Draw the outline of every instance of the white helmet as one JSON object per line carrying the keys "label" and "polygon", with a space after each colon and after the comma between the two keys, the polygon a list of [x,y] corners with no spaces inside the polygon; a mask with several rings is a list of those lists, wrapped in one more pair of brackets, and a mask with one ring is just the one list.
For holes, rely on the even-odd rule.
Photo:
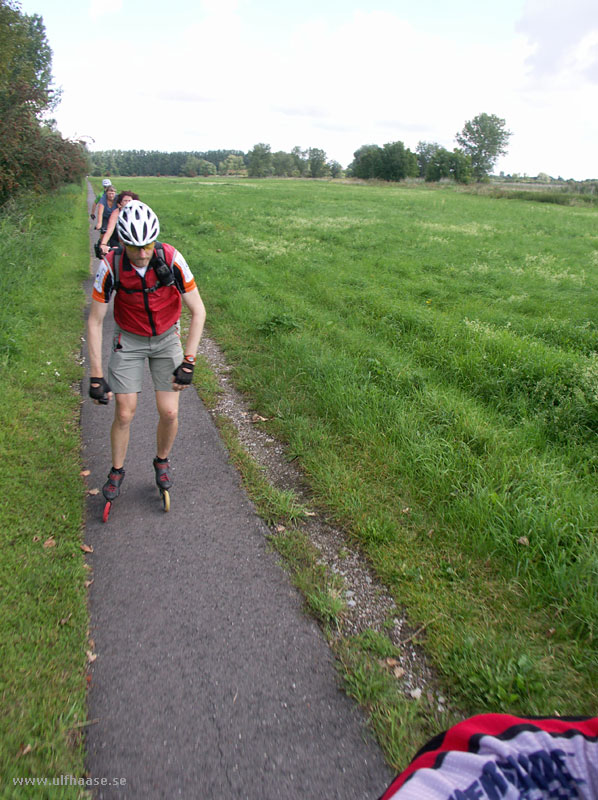
{"label": "white helmet", "polygon": [[122,208],[119,214],[117,224],[117,232],[119,237],[125,245],[132,245],[140,247],[154,242],[158,237],[160,228],[158,218],[151,208],[138,200],[132,200]]}
{"label": "white helmet", "polygon": [[102,185],[105,189],[106,188],[112,185],[112,183],[110,179],[103,179],[102,181]]}

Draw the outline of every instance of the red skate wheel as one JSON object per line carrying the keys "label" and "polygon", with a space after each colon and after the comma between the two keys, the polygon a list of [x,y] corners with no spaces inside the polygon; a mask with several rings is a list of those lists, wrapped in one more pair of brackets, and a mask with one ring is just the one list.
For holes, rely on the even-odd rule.
{"label": "red skate wheel", "polygon": [[102,519],[104,523],[106,523],[108,519],[110,512],[112,503],[110,502],[112,501],[107,501],[104,508]]}

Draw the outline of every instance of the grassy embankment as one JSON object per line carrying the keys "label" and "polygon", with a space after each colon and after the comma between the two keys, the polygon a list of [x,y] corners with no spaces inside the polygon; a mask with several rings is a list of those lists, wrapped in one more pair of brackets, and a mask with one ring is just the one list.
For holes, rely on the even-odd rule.
{"label": "grassy embankment", "polygon": [[[598,263],[597,210],[474,196],[447,188],[348,185],[316,182],[159,179],[123,179],[160,213],[163,237],[179,245],[194,269],[208,309],[210,331],[224,347],[238,383],[304,469],[319,505],[357,541],[397,600],[408,609],[444,689],[461,714],[493,709],[528,714],[590,714],[598,712],[598,557],[597,540],[598,326],[595,309]],[[369,706],[390,760],[399,766],[441,721],[424,696],[417,704],[406,700],[375,664],[361,659],[366,650],[381,658],[390,653],[378,637],[337,645],[350,690]]]}
{"label": "grassy embankment", "polygon": [[0,217],[0,236],[3,248],[0,290],[0,449],[3,455],[3,475],[0,505],[0,529],[2,556],[0,563],[0,796],[5,797],[80,797],[80,789],[27,789],[14,786],[13,779],[83,775],[82,731],[85,720],[87,609],[81,533],[84,510],[84,493],[80,474],[79,393],[83,295],[82,282],[88,273],[89,255],[86,197],[82,187],[68,187],[46,199],[21,201]]}

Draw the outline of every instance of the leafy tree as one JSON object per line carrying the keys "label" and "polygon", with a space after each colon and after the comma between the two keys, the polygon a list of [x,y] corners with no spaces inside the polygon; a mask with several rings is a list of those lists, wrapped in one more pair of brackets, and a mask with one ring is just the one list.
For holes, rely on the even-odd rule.
{"label": "leafy tree", "polygon": [[481,180],[486,178],[500,155],[505,155],[507,151],[506,146],[512,133],[506,129],[506,121],[494,115],[483,113],[466,123],[462,131],[456,135],[456,139],[466,155],[470,156],[474,178]]}
{"label": "leafy tree", "polygon": [[206,177],[217,174],[217,168],[212,162],[205,159],[199,159],[199,174]]}
{"label": "leafy tree", "polygon": [[194,154],[199,157],[212,163],[216,168],[230,156],[238,156],[242,158],[244,164],[244,155],[242,151],[236,150],[211,150]]}
{"label": "leafy tree", "polygon": [[426,182],[436,182],[442,179],[450,177],[450,158],[451,154],[444,147],[439,146],[428,151],[426,161],[424,174],[423,176]]}
{"label": "leafy tree", "polygon": [[269,144],[260,143],[255,145],[249,154],[249,158],[248,173],[250,177],[266,177],[272,174],[272,157],[271,148]]}
{"label": "leafy tree", "polygon": [[382,149],[377,145],[364,145],[354,152],[354,159],[349,168],[353,177],[365,179],[375,178],[379,177],[382,170]]}
{"label": "leafy tree", "polygon": [[385,144],[381,152],[381,162],[379,172],[375,177],[390,181],[399,181],[407,177],[415,177],[418,173],[417,157],[409,149],[404,146],[403,142],[399,141]]}
{"label": "leafy tree", "polygon": [[14,192],[24,188],[44,191],[55,188],[63,182],[81,178],[87,170],[87,155],[82,143],[64,140],[55,129],[53,121],[44,121],[43,116],[57,105],[61,94],[52,87],[51,63],[52,53],[47,41],[42,18],[37,15],[28,16],[22,13],[17,3],[12,0],[0,0],[0,204]]}
{"label": "leafy tree", "polygon": [[468,183],[471,178],[471,158],[457,147],[451,152],[437,143],[431,143],[420,141],[416,149],[420,176],[428,182],[451,178],[460,183]]}
{"label": "leafy tree", "polygon": [[184,176],[191,177],[196,177],[199,173],[201,163],[199,158],[195,156],[191,155],[186,159],[181,172]]}
{"label": "leafy tree", "polygon": [[342,177],[343,173],[343,169],[341,164],[337,160],[332,160],[328,162],[328,166],[331,176],[334,178]]}
{"label": "leafy tree", "polygon": [[310,177],[315,178],[320,178],[327,174],[327,158],[326,154],[323,150],[316,148],[309,148],[308,152],[309,172]]}
{"label": "leafy tree", "polygon": [[436,158],[439,151],[443,149],[438,143],[421,141],[417,143],[416,152],[420,177],[427,179],[428,165],[435,161]]}
{"label": "leafy tree", "polygon": [[449,169],[451,177],[458,183],[462,183],[465,184],[470,182],[472,177],[472,164],[470,156],[467,155],[460,149],[456,147],[450,155],[449,162]]}
{"label": "leafy tree", "polygon": [[223,175],[237,175],[245,173],[245,163],[242,155],[236,155],[231,153],[219,164],[218,169],[219,173]]}
{"label": "leafy tree", "polygon": [[282,151],[278,151],[273,154],[272,159],[273,175],[280,177],[290,177],[294,175],[296,167],[295,166],[295,160],[292,154]]}
{"label": "leafy tree", "polygon": [[42,18],[37,15],[30,16],[22,14],[17,3],[10,0],[0,0],[0,92],[4,107],[14,101],[26,102],[29,108],[36,116],[55,107],[59,99],[59,93],[51,87],[51,67],[52,53],[47,41]]}
{"label": "leafy tree", "polygon": [[297,177],[304,177],[308,174],[309,168],[308,157],[308,153],[306,150],[302,150],[299,146],[295,146],[291,152],[294,161],[295,175]]}
{"label": "leafy tree", "polygon": [[349,167],[348,171],[352,176],[367,179],[374,178],[391,181],[398,181],[408,177],[414,177],[418,175],[418,164],[416,155],[409,150],[401,141],[386,144],[381,148],[377,145],[364,145],[354,153],[354,160]]}
{"label": "leafy tree", "polygon": [[188,177],[194,177],[198,175],[201,175],[205,177],[216,174],[217,170],[216,166],[210,161],[191,154],[187,158],[182,167],[180,173]]}

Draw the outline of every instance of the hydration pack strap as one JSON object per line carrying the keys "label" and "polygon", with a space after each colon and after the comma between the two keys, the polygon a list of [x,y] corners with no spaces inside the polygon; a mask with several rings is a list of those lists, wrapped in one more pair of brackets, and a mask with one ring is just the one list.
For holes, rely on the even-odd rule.
{"label": "hydration pack strap", "polygon": [[[124,248],[121,244],[115,251],[113,262],[114,284],[113,288],[115,292],[122,291],[129,294],[132,294],[140,292],[150,293],[154,292],[162,286],[159,282],[153,287],[145,289],[128,289],[122,288],[119,280],[120,272],[120,268],[122,260]],[[162,242],[156,242],[155,247],[155,253],[166,263],[164,248]],[[172,263],[168,266],[172,269]]]}

